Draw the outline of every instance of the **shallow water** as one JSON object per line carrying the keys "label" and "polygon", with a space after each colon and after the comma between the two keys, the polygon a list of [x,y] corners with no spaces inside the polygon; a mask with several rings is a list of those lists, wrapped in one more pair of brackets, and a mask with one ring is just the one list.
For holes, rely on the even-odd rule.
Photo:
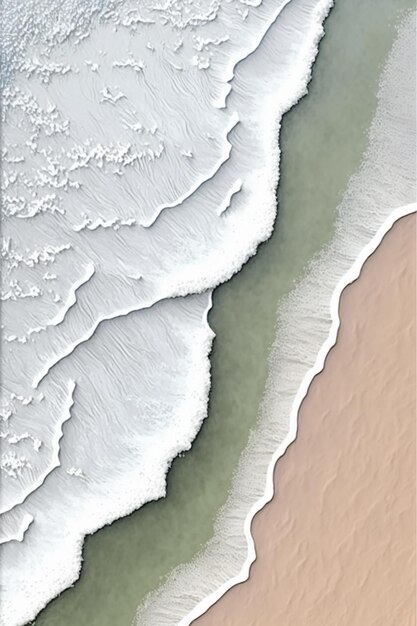
{"label": "shallow water", "polygon": [[266,358],[273,339],[277,302],[301,275],[307,262],[328,240],[332,233],[335,212],[349,177],[357,167],[366,144],[366,131],[372,118],[376,102],[375,96],[380,67],[388,52],[394,36],[394,13],[410,3],[397,3],[395,11],[389,2],[378,3],[378,14],[374,4],[339,0],[326,25],[327,32],[315,67],[309,95],[285,117],[282,130],[282,154],[279,214],[274,235],[236,277],[215,292],[210,322],[217,335],[212,356],[213,384],[208,418],[190,453],[175,462],[168,479],[168,497],[162,501],[146,505],[143,509],[103,530],[86,541],[85,560],[80,582],[47,608],[37,620],[35,624],[130,624],[139,601],[178,563],[190,560],[211,535],[214,519],[219,508],[225,501],[237,460],[247,440],[250,428],[254,425],[266,378]]}

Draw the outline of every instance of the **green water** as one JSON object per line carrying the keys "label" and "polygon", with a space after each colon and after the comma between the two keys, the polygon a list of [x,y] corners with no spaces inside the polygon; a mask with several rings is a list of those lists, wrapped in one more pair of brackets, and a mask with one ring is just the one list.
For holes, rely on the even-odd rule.
{"label": "green water", "polygon": [[267,376],[267,355],[273,340],[277,304],[301,276],[309,260],[332,236],[336,210],[351,174],[357,169],[366,145],[366,133],[376,107],[377,80],[395,35],[395,24],[401,11],[414,6],[410,0],[336,0],[336,5],[326,23],[326,35],[322,42],[307,96],[283,120],[281,141],[282,155],[278,218],[274,234],[237,276],[215,291],[209,322],[217,334],[212,353],[212,384],[208,417],[190,452],[175,461],[168,477],[168,498],[149,504],[130,516],[114,523],[88,538],[85,543],[83,568],[80,580],[45,609],[36,620],[36,626],[130,626],[137,607],[147,593],[155,588],[177,564],[191,560],[212,535],[214,518],[226,500],[234,469],[255,423]]}

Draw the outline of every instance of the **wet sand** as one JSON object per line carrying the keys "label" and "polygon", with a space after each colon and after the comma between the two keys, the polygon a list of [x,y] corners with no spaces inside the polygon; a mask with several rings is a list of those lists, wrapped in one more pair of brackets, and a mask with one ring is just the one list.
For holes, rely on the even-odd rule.
{"label": "wet sand", "polygon": [[341,324],[337,344],[328,355],[324,371],[315,378],[300,409],[297,439],[278,462],[275,471],[275,497],[254,519],[253,532],[257,553],[248,581],[233,588],[199,619],[192,626],[413,626],[416,622],[415,584],[416,580],[416,299],[416,215],[400,219],[386,235],[376,252],[366,261],[360,277],[343,292],[340,306]]}

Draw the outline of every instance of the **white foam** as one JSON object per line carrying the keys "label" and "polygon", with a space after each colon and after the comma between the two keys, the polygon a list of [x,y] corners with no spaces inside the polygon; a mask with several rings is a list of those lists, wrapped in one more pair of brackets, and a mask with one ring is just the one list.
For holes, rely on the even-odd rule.
{"label": "white foam", "polygon": [[0,544],[6,543],[10,541],[15,541],[22,542],[25,534],[29,527],[32,523],[34,519],[32,515],[25,513],[21,519],[17,528],[10,529],[10,530],[4,527],[0,518]]}
{"label": "white foam", "polygon": [[[55,427],[55,431],[52,435],[50,442],[51,451],[49,461],[46,467],[38,475],[34,481],[30,482],[29,486],[20,493],[17,500],[15,495],[6,489],[2,490],[2,495],[0,509],[0,515],[11,511],[16,507],[26,501],[30,494],[36,490],[42,485],[49,474],[60,465],[60,460],[59,456],[60,448],[60,441],[63,435],[63,425],[71,416],[71,409],[74,403],[74,398],[73,396],[76,385],[75,381],[70,381],[68,385],[67,397],[63,407],[62,417],[58,421]],[[24,437],[28,439],[33,437]],[[8,442],[12,443],[9,438]]]}
{"label": "white foam", "polygon": [[[236,112],[231,117],[231,119],[225,133],[226,137],[223,143],[224,147],[221,155],[219,159],[214,165],[211,171],[200,176],[194,181],[192,186],[184,193],[179,197],[168,203],[163,204],[156,209],[150,220],[141,224],[147,228],[151,227],[162,212],[167,209],[171,209],[180,206],[183,202],[189,198],[205,184],[214,178],[226,161],[229,159],[232,146],[228,139],[229,135],[239,122],[239,118]],[[189,151],[181,151],[181,155],[191,156],[193,154]]]}
{"label": "white foam", "polygon": [[[6,293],[12,281],[23,292],[35,285],[39,297],[7,300],[3,308],[4,337],[24,337],[25,341],[10,341],[2,393],[3,414],[19,437],[23,432],[44,443],[37,453],[26,439],[19,440],[21,459],[27,459],[17,481],[7,483],[7,497],[30,508],[35,521],[21,543],[11,541],[2,546],[3,586],[0,617],[11,626],[30,621],[49,600],[78,579],[84,536],[154,499],[164,497],[166,473],[174,456],[190,447],[206,414],[209,385],[209,355],[213,334],[206,321],[213,287],[232,276],[271,233],[276,211],[275,190],[278,178],[278,134],[281,115],[304,94],[331,0],[272,1],[251,7],[235,2],[202,2],[187,12],[163,10],[155,13],[149,0],[139,8],[128,0],[93,20],[88,33],[70,29],[59,46],[38,37],[27,48],[27,57],[41,58],[46,45],[48,67],[16,72],[5,93],[4,158],[9,209],[4,223],[3,282]],[[47,475],[57,425],[54,416],[64,414],[67,383],[75,380],[77,389],[59,449],[59,463]],[[19,218],[34,192],[41,197],[54,190],[54,209]],[[116,66],[131,56],[142,61],[140,73]],[[7,527],[19,526],[19,505],[3,515]],[[80,288],[80,268],[94,268],[94,274]],[[229,93],[222,110],[212,104],[225,90]],[[103,89],[113,97],[113,103],[102,102]],[[182,29],[183,46],[178,47],[178,29]],[[234,76],[229,90],[230,58]],[[18,398],[34,397],[28,406]],[[239,193],[235,182],[243,181]]]}
{"label": "white foam", "polygon": [[229,500],[218,517],[213,538],[192,564],[176,568],[162,587],[150,594],[138,610],[135,623],[142,626],[157,624],[161,626],[176,624],[186,626],[203,613],[230,588],[248,579],[250,567],[257,555],[251,531],[253,516],[274,496],[273,476],[276,463],[296,437],[298,410],[314,377],[323,369],[326,356],[336,341],[340,323],[339,312],[340,297],[345,287],[357,278],[365,261],[375,250],[386,233],[398,219],[415,211],[416,180],[414,155],[416,138],[414,103],[415,99],[415,64],[406,62],[411,58],[415,43],[415,15],[410,15],[401,28],[381,80],[377,111],[369,133],[369,146],[359,172],[353,176],[340,207],[335,236],[329,246],[312,262],[308,272],[278,311],[277,332],[269,360],[270,370],[258,427],[252,436],[238,466]]}
{"label": "white foam", "polygon": [[69,292],[69,296],[67,301],[64,305],[62,309],[47,325],[57,325],[63,322],[69,310],[76,304],[77,298],[76,292],[91,279],[95,272],[94,264],[89,264],[86,268],[83,276],[76,282],[72,286]]}

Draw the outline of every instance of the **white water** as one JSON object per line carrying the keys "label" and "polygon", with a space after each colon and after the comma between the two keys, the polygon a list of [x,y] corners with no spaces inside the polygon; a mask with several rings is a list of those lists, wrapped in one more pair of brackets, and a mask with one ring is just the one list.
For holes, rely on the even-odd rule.
{"label": "white water", "polygon": [[105,524],[165,494],[165,476],[173,457],[190,446],[205,416],[210,379],[208,358],[213,334],[207,323],[212,288],[234,274],[271,232],[275,216],[275,189],[278,177],[278,134],[281,115],[304,94],[330,0],[209,0],[188,4],[178,0],[136,3],[132,1],[89,3],[68,0],[57,14],[58,4],[6,3],[4,13],[11,32],[6,38],[7,63],[2,80],[7,85],[3,98],[2,405],[1,575],[2,591],[0,614],[2,623],[15,626],[31,620],[47,602],[79,577],[83,537]]}
{"label": "white water", "polygon": [[369,133],[369,145],[360,170],[352,178],[339,210],[336,233],[331,243],[312,263],[305,277],[296,287],[278,311],[276,338],[271,352],[269,376],[258,427],[252,436],[240,462],[229,499],[217,520],[214,537],[194,562],[177,568],[162,587],[150,594],[137,612],[135,624],[142,626],[171,626],[175,624],[186,626],[203,613],[229,589],[248,578],[250,566],[256,558],[256,548],[251,533],[251,523],[254,516],[274,495],[273,473],[277,461],[296,437],[298,410],[315,375],[322,371],[327,353],[336,342],[339,325],[339,301],[344,288],[358,277],[365,261],[374,251],[386,233],[399,218],[417,210],[415,150],[416,143],[415,94],[416,89],[415,42],[415,14],[411,14],[403,24],[382,76],[379,90],[377,111]]}

